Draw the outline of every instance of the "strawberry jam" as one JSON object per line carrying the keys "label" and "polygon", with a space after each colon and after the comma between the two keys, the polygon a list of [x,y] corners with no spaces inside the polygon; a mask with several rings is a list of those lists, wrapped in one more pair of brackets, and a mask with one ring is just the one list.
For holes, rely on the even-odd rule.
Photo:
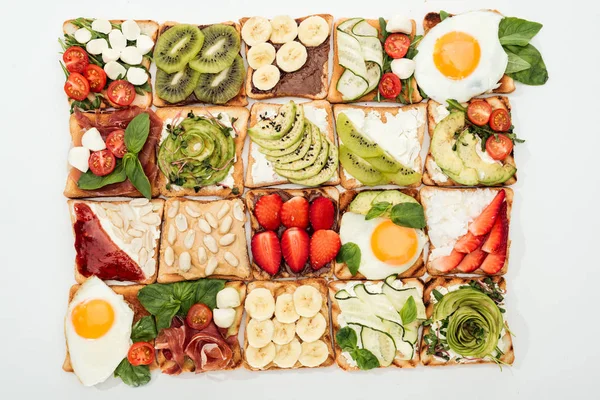
{"label": "strawberry jam", "polygon": [[76,257],[76,263],[79,273],[86,277],[94,275],[103,280],[134,281],[144,280],[144,274],[138,265],[122,250],[114,243],[102,227],[98,218],[86,203],[76,203],[74,207],[76,218],[74,225]]}

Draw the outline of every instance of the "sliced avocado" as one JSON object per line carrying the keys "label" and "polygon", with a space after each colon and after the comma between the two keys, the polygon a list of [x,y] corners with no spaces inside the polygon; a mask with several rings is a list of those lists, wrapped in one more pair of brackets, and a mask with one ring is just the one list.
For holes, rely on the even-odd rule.
{"label": "sliced avocado", "polygon": [[382,154],[375,157],[365,157],[366,162],[367,161],[374,167],[380,171],[386,173],[396,173],[402,168],[402,164],[395,159],[387,152],[382,150]]}
{"label": "sliced avocado", "polygon": [[295,102],[291,101],[281,106],[275,118],[271,120],[267,119],[259,122],[247,131],[251,138],[264,139],[270,140],[279,139],[288,133],[292,128],[295,121],[296,109]]}
{"label": "sliced avocado", "polygon": [[381,155],[383,151],[379,145],[358,131],[346,114],[342,112],[338,115],[336,125],[337,132],[344,145],[353,153],[361,157],[375,157]]}
{"label": "sliced avocado", "polygon": [[304,129],[302,137],[299,142],[299,146],[293,151],[288,154],[277,156],[266,155],[267,160],[277,164],[284,164],[299,160],[303,158],[307,154],[311,147],[312,143],[312,139],[311,126],[308,124],[306,124],[306,129]]}
{"label": "sliced avocado", "polygon": [[414,203],[418,203],[416,199],[397,190],[386,190],[381,192],[373,199],[372,203],[385,202],[389,202],[392,206],[397,204],[410,202]]}
{"label": "sliced avocado", "polygon": [[305,180],[315,176],[323,169],[327,160],[329,153],[329,141],[322,135],[321,141],[321,145],[320,150],[316,158],[312,164],[306,167],[299,170],[282,170],[275,167],[275,171],[280,175],[289,179],[300,180]]}
{"label": "sliced avocado", "polygon": [[456,175],[451,173],[450,171],[442,170],[447,176],[455,182],[462,185],[471,186],[475,186],[479,184],[478,176],[477,171],[471,168],[465,168],[460,174]]}
{"label": "sliced avocado", "polygon": [[382,192],[374,191],[364,191],[360,193],[353,199],[348,208],[348,211],[360,214],[366,215],[371,208],[374,199],[379,196]]}
{"label": "sliced avocado", "polygon": [[317,157],[320,153],[322,147],[324,143],[320,130],[314,124],[310,123],[311,141],[311,145],[307,153],[300,159],[292,162],[286,163],[274,163],[274,168],[277,170],[282,170],[297,171],[305,168],[311,165],[316,161]]}
{"label": "sliced avocado", "polygon": [[382,173],[373,167],[369,163],[359,156],[351,152],[349,148],[342,144],[339,148],[339,156],[340,162],[345,170],[351,175],[365,185],[372,186],[378,185],[382,182],[386,180]]}
{"label": "sliced avocado", "polygon": [[453,149],[455,142],[454,136],[456,132],[463,128],[465,124],[465,113],[458,111],[450,113],[446,118],[439,122],[434,131],[431,141],[430,151],[435,161],[441,169],[448,171],[454,175],[458,176],[466,168],[461,160]]}
{"label": "sliced avocado", "polygon": [[338,157],[338,149],[328,138],[324,138],[327,140],[329,149],[328,156],[324,167],[317,174],[312,177],[307,179],[301,180],[289,179],[293,183],[308,186],[317,186],[322,184],[330,180],[334,173],[338,171],[339,162]]}
{"label": "sliced avocado", "polygon": [[476,169],[479,183],[486,185],[491,185],[500,184],[508,180],[515,174],[516,170],[514,166],[509,164],[493,163],[485,163],[477,153],[476,148],[478,144],[475,135],[466,130],[461,134],[457,140],[457,154],[463,162],[466,167]]}
{"label": "sliced avocado", "polygon": [[264,148],[268,150],[284,150],[296,144],[302,139],[305,128],[304,108],[300,105],[296,107],[296,113],[294,123],[290,131],[279,139],[264,139],[256,137],[251,137],[252,141]]}

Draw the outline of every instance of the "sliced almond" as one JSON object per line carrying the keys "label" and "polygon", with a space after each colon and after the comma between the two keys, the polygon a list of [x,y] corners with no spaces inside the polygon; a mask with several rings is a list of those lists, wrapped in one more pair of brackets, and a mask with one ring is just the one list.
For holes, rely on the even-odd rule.
{"label": "sliced almond", "polygon": [[150,227],[146,224],[140,221],[132,221],[130,225],[132,228],[143,232],[147,231],[149,228]]}
{"label": "sliced almond", "polygon": [[188,272],[191,267],[191,257],[189,253],[188,252],[184,252],[179,255],[179,269],[184,272]]}
{"label": "sliced almond", "polygon": [[137,238],[141,238],[143,236],[143,232],[135,229],[128,229],[127,232],[130,236]]}
{"label": "sliced almond", "polygon": [[153,258],[149,258],[145,264],[144,268],[146,275],[146,276],[150,276],[154,275],[156,268],[156,260]]}
{"label": "sliced almond", "polygon": [[146,205],[141,207],[140,210],[140,216],[143,216],[148,214],[153,211],[153,206],[152,204],[148,204]]}
{"label": "sliced almond", "polygon": [[203,242],[209,251],[215,254],[218,252],[218,246],[216,240],[211,235],[207,235],[203,237]]}
{"label": "sliced almond", "polygon": [[230,210],[230,206],[229,203],[224,203],[223,205],[218,212],[217,217],[219,219],[223,218],[229,211]]}
{"label": "sliced almond", "polygon": [[185,208],[185,212],[190,216],[194,218],[196,218],[200,217],[201,213],[196,209],[193,207],[189,205],[186,205]]}
{"label": "sliced almond", "polygon": [[121,204],[120,207],[121,211],[121,215],[124,220],[133,220],[135,219],[135,215],[132,210],[129,206],[128,204]]}
{"label": "sliced almond", "polygon": [[99,218],[106,218],[107,216],[105,209],[102,207],[96,207],[94,211],[98,217]]}
{"label": "sliced almond", "polygon": [[130,220],[126,218],[123,218],[123,231],[127,232],[129,230],[130,226]]}
{"label": "sliced almond", "polygon": [[233,267],[237,267],[239,264],[239,262],[236,256],[232,253],[228,251],[224,253],[224,257],[225,261]]}
{"label": "sliced almond", "polygon": [[148,255],[149,255],[147,251],[144,247],[142,247],[138,254],[139,258],[139,265],[145,265],[148,259]]}
{"label": "sliced almond", "polygon": [[233,215],[235,219],[241,222],[244,222],[245,218],[245,214],[240,203],[241,202],[236,201],[234,204],[233,209]]}
{"label": "sliced almond", "polygon": [[157,211],[161,209],[162,205],[160,202],[154,202],[152,203],[153,205],[153,211]]}
{"label": "sliced almond", "polygon": [[115,227],[113,227],[112,230],[115,235],[122,240],[124,240],[124,233],[119,229]]}
{"label": "sliced almond", "polygon": [[216,218],[212,215],[213,214],[209,212],[205,214],[205,217],[210,226],[215,229],[218,228],[218,222]]}
{"label": "sliced almond", "polygon": [[178,200],[172,202],[167,212],[167,216],[170,218],[175,218],[178,212],[180,203]]}
{"label": "sliced almond", "polygon": [[138,198],[131,200],[129,203],[130,206],[135,207],[140,207],[145,205],[149,203],[149,200],[146,198]]}
{"label": "sliced almond", "polygon": [[170,267],[173,265],[174,261],[174,252],[172,247],[170,246],[169,246],[165,249],[164,258],[164,259],[167,265]]}
{"label": "sliced almond", "polygon": [[224,234],[228,233],[231,228],[233,221],[232,217],[228,215],[221,221],[219,228],[219,232],[220,234]]}
{"label": "sliced almond", "polygon": [[198,260],[201,265],[205,264],[207,261],[207,254],[206,249],[202,246],[200,246],[198,250]]}
{"label": "sliced almond", "polygon": [[195,238],[195,232],[193,229],[189,229],[191,230],[188,230],[184,239],[184,245],[187,249],[191,249],[193,246]]}
{"label": "sliced almond", "polygon": [[116,211],[120,211],[120,207],[117,205],[112,203],[104,202],[106,203],[101,203],[102,207],[106,210]]}
{"label": "sliced almond", "polygon": [[177,216],[175,218],[175,224],[177,228],[180,232],[183,232],[187,230],[188,229],[188,225],[186,217],[182,214],[177,214]]}
{"label": "sliced almond", "polygon": [[167,238],[168,242],[172,245],[174,244],[177,236],[176,230],[173,224],[171,224],[168,231]]}
{"label": "sliced almond", "polygon": [[208,222],[204,219],[199,219],[198,222],[199,227],[201,231],[207,234],[210,234],[212,229]]}
{"label": "sliced almond", "polygon": [[144,246],[148,252],[154,252],[154,247],[155,241],[153,233],[149,231],[146,231],[146,233],[144,237]]}
{"label": "sliced almond", "polygon": [[161,221],[161,219],[157,213],[151,213],[141,217],[141,222],[143,222],[147,224],[152,226],[156,226],[160,225]]}
{"label": "sliced almond", "polygon": [[205,275],[208,276],[213,274],[216,269],[218,265],[218,261],[216,257],[215,256],[211,256],[205,269]]}
{"label": "sliced almond", "polygon": [[232,244],[235,240],[236,239],[236,235],[232,233],[230,233],[223,236],[219,239],[219,244],[222,246],[228,246]]}
{"label": "sliced almond", "polygon": [[113,225],[119,228],[122,228],[123,226],[123,220],[120,215],[114,212],[109,212],[108,215],[109,219]]}
{"label": "sliced almond", "polygon": [[143,245],[143,242],[141,238],[135,238],[131,240],[131,251],[134,253],[138,253],[141,249]]}

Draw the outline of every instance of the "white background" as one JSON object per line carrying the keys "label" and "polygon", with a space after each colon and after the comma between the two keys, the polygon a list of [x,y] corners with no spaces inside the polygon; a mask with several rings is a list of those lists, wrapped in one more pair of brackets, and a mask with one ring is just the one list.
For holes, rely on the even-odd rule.
{"label": "white background", "polygon": [[[598,360],[600,356],[598,312],[598,262],[600,182],[598,168],[600,137],[598,122],[600,3],[589,1],[417,1],[295,0],[281,1],[99,1],[21,1],[2,2],[3,19],[0,29],[3,46],[0,67],[2,78],[0,164],[2,183],[0,202],[0,398],[33,397],[56,399],[202,398],[251,399],[362,398],[379,396],[442,398],[597,398]],[[68,108],[63,90],[64,76],[58,64],[62,21],[77,16],[166,20],[196,23],[213,23],[255,15],[270,17],[279,14],[299,16],[315,13],[330,13],[337,17],[380,17],[404,12],[420,22],[426,11],[443,9],[453,13],[480,8],[495,8],[506,14],[544,23],[544,28],[533,41],[543,54],[551,78],[544,87],[520,87],[510,96],[515,126],[526,142],[515,150],[520,177],[515,192],[511,231],[511,261],[507,281],[508,318],[515,335],[516,363],[500,372],[494,365],[450,368],[380,369],[370,372],[346,373],[334,366],[326,369],[256,373],[244,370],[210,375],[171,377],[154,373],[151,384],[135,390],[115,381],[95,388],[83,388],[74,375],[61,371],[64,354],[63,321],[69,288],[73,283],[73,242],[65,198],[62,194],[66,176],[66,158],[69,145]]]}

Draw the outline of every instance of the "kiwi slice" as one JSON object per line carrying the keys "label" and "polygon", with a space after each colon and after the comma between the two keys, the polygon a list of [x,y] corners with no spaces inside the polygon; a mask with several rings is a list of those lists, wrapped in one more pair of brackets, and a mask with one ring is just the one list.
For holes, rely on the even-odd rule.
{"label": "kiwi slice", "polygon": [[383,153],[376,157],[365,157],[365,160],[371,164],[375,168],[382,172],[389,173],[394,173],[398,171],[403,166],[399,162],[394,159],[390,154],[385,151],[381,151]]}
{"label": "kiwi slice", "polygon": [[355,154],[361,157],[376,157],[381,155],[383,151],[380,146],[359,132],[345,113],[340,113],[337,118],[336,128],[339,136],[344,145]]}
{"label": "kiwi slice", "polygon": [[231,26],[222,24],[215,24],[202,29],[204,37],[204,44],[195,58],[190,61],[190,66],[199,72],[204,73],[217,73],[222,71],[231,65],[236,57],[240,53],[241,43],[240,36],[235,28]]}
{"label": "kiwi slice", "polygon": [[168,73],[173,73],[183,70],[188,62],[194,58],[199,52],[203,46],[204,40],[204,35],[197,26],[185,24],[179,24],[171,27],[160,35],[156,43],[153,55],[154,60],[158,68]]}
{"label": "kiwi slice", "polygon": [[400,166],[402,167],[395,173],[384,173],[384,175],[388,181],[399,186],[405,186],[412,185],[419,182],[422,178],[422,174],[404,166]]}
{"label": "kiwi slice", "polygon": [[200,74],[197,85],[194,91],[195,95],[200,102],[215,104],[223,104],[236,96],[239,92],[244,80],[244,68],[242,58],[238,55],[230,66],[218,73],[213,74],[205,73]]}
{"label": "kiwi slice", "polygon": [[172,103],[177,103],[183,101],[193,93],[201,74],[186,66],[183,70],[173,73],[168,73],[161,69],[157,69],[155,86],[157,96],[165,101]]}
{"label": "kiwi slice", "polygon": [[362,158],[357,155],[352,153],[346,145],[341,145],[339,151],[339,159],[344,169],[363,184],[373,186],[378,184],[385,179],[382,173]]}

